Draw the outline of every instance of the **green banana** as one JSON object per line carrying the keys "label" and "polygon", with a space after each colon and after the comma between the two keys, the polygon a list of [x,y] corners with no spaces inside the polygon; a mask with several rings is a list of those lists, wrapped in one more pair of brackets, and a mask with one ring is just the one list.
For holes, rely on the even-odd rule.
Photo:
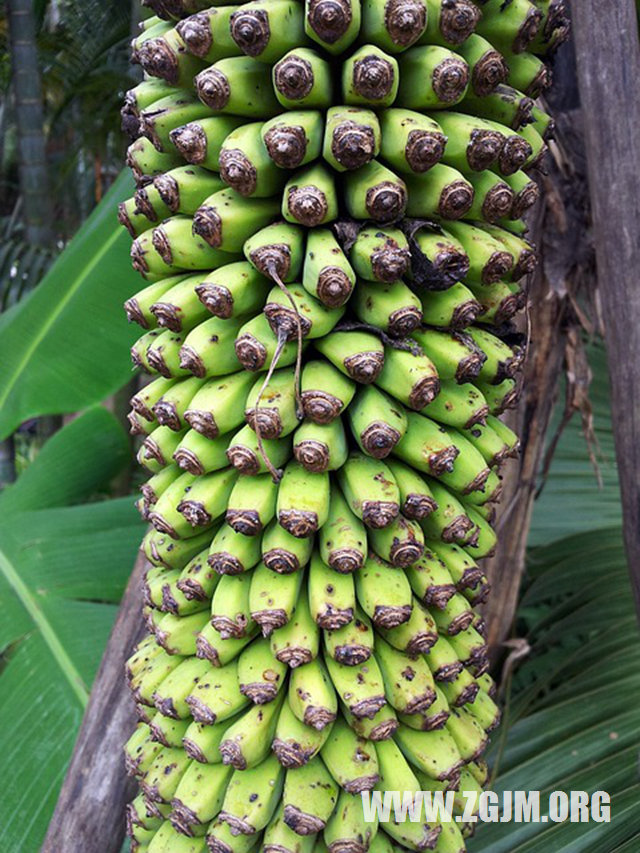
{"label": "green banana", "polygon": [[342,573],[351,573],[363,565],[367,555],[367,537],[365,528],[361,521],[351,510],[342,492],[336,485],[332,484],[331,489],[329,515],[327,521],[319,531],[319,552],[322,559],[327,565],[337,572]]}
{"label": "green banana", "polygon": [[241,49],[237,46],[230,33],[230,18],[238,6],[223,6],[219,8],[205,8],[177,22],[176,28],[183,40],[189,52],[193,55],[200,58],[208,64],[214,63],[220,59],[241,54]]}
{"label": "green banana", "polygon": [[439,392],[440,384],[436,367],[429,357],[418,348],[409,350],[387,347],[385,351],[385,358],[383,368],[376,380],[376,384],[405,405],[412,409],[421,409],[437,396]]}
{"label": "green banana", "polygon": [[374,45],[364,45],[355,51],[342,65],[341,73],[342,83],[342,95],[346,105],[369,105],[381,108],[391,106],[397,96],[399,83],[399,69],[397,60]]}
{"label": "green banana", "polygon": [[204,837],[200,836],[194,838],[190,838],[184,835],[175,827],[169,821],[165,821],[156,833],[148,846],[148,853],[206,853],[206,845]]}
{"label": "green banana", "polygon": [[348,454],[347,438],[341,420],[338,418],[328,424],[316,424],[312,422],[303,422],[297,429],[293,437],[293,452],[295,459],[309,471],[318,472],[337,470],[343,465],[347,458]]}
{"label": "green banana", "polygon": [[174,795],[180,781],[192,761],[182,748],[172,748],[164,747],[158,753],[140,783],[141,788],[145,798],[151,802],[169,803]]}
{"label": "green banana", "polygon": [[181,658],[168,653],[158,645],[160,650],[135,674],[129,679],[129,686],[136,703],[152,706],[155,702],[155,693],[163,683],[181,663]]}
{"label": "green banana", "polygon": [[495,385],[499,384],[506,378],[513,378],[521,367],[524,357],[524,349],[520,347],[511,347],[489,331],[478,328],[470,328],[469,333],[475,343],[487,357],[477,377],[482,382],[487,382]]}
{"label": "green banana", "polygon": [[380,224],[390,223],[402,217],[407,209],[408,197],[407,186],[399,176],[376,160],[372,161],[354,171],[347,172],[345,176],[344,191],[344,199],[348,213],[355,219],[371,219]]}
{"label": "green banana", "polygon": [[382,674],[387,700],[399,714],[412,714],[422,712],[433,704],[436,698],[434,679],[424,657],[420,655],[413,657],[404,652],[394,648],[378,636],[375,646],[375,656]]}
{"label": "green banana", "polygon": [[[147,231],[153,227],[153,221],[148,218],[144,213],[139,210],[135,196],[122,202],[118,206],[118,222],[125,227],[131,236],[135,238]],[[130,320],[137,320],[137,316],[127,310],[128,303],[124,303]],[[146,328],[144,318],[140,315],[138,315],[142,321],[141,325]]]}
{"label": "green banana", "polygon": [[221,763],[222,757],[219,750],[219,746],[226,732],[233,723],[241,717],[242,711],[237,716],[229,718],[219,723],[211,725],[190,721],[187,729],[183,738],[183,747],[190,757],[199,763],[213,765]]}
{"label": "green banana", "polygon": [[280,340],[272,330],[265,315],[260,314],[240,327],[236,338],[235,351],[237,360],[245,370],[253,372],[268,369],[276,356],[278,357],[277,363],[282,367],[296,362],[298,345],[297,341],[286,341],[284,334]]}
{"label": "green banana", "polygon": [[389,525],[382,529],[372,530],[368,532],[370,548],[381,559],[396,567],[403,568],[413,564],[420,558],[424,549],[424,538],[419,522],[399,516]]}
{"label": "green banana", "polygon": [[185,273],[161,279],[152,283],[138,292],[123,304],[129,323],[136,323],[144,329],[155,329],[159,323],[151,307],[176,285],[185,280]]}
{"label": "green banana", "polygon": [[268,637],[274,630],[283,626],[291,619],[302,586],[303,572],[285,574],[272,572],[264,563],[260,563],[252,573],[249,601],[251,616],[260,626],[264,637]]}
{"label": "green banana", "polygon": [[329,655],[325,655],[325,660],[328,672],[336,692],[342,703],[352,716],[358,719],[372,719],[385,704],[385,688],[379,665],[373,656],[361,663],[342,664]]}
{"label": "green banana", "polygon": [[130,399],[131,407],[145,419],[150,422],[155,421],[155,415],[153,411],[153,407],[158,400],[175,384],[177,380],[172,378],[167,378],[158,376],[151,380]]}
{"label": "green banana", "polygon": [[258,627],[254,622],[243,637],[230,637],[226,639],[222,639],[221,635],[209,622],[200,632],[196,639],[197,657],[207,659],[216,667],[223,667],[237,658],[244,648],[257,636]]}
{"label": "green banana", "polygon": [[165,490],[170,485],[180,476],[181,472],[178,465],[169,465],[153,476],[147,481],[141,485],[140,489],[143,495],[145,502],[149,505],[156,503],[158,499]]}
{"label": "green banana", "polygon": [[308,763],[318,754],[325,743],[332,729],[331,724],[320,730],[300,721],[293,712],[288,701],[285,700],[279,716],[275,734],[272,744],[272,750],[283,768],[289,769],[302,767]]}
{"label": "green banana", "polygon": [[[177,355],[184,336],[174,335],[168,330],[152,329],[140,337],[133,345],[131,349],[131,358],[134,368],[141,368],[145,373],[152,374],[160,373],[166,379],[176,379],[185,376],[189,372],[180,370]],[[166,351],[168,357],[166,362],[162,354]],[[152,353],[152,362],[148,359]]]}
{"label": "green banana", "polygon": [[519,387],[513,379],[507,378],[496,385],[477,380],[473,383],[483,395],[487,401],[491,415],[498,415],[506,410],[515,406],[519,397],[520,391]]}
{"label": "green banana", "polygon": [[195,721],[211,725],[231,717],[247,705],[248,701],[240,692],[239,688],[237,670],[237,661],[233,661],[220,668],[211,667],[210,672],[195,685],[185,700]]}
{"label": "green banana", "polygon": [[[483,302],[482,293],[487,289],[484,285],[478,292],[459,281],[446,290],[420,290],[419,297],[421,302],[423,322],[427,325],[455,330],[462,330],[476,321],[486,308]],[[509,290],[509,298],[513,301],[513,295]]]}
{"label": "green banana", "polygon": [[198,825],[207,824],[218,814],[222,804],[228,783],[231,777],[232,769],[221,764],[208,765],[193,762],[183,776],[172,799],[172,823],[178,828],[187,830],[186,834],[190,834]]}
{"label": "green banana", "polygon": [[260,561],[261,553],[260,541],[257,536],[247,536],[234,530],[228,523],[224,523],[218,530],[212,542],[209,552],[207,562],[217,574],[237,574],[247,571],[255,566]]}
{"label": "green banana", "polygon": [[249,536],[256,536],[265,529],[275,514],[277,487],[268,473],[256,476],[239,478],[234,485],[230,495],[226,512],[226,522],[237,532]]}
{"label": "green banana", "polygon": [[414,766],[432,778],[441,781],[450,779],[456,775],[462,766],[463,762],[456,743],[446,729],[431,731],[416,731],[400,723],[394,739],[407,760]]}
{"label": "green banana", "polygon": [[163,173],[181,164],[181,157],[173,150],[168,150],[160,153],[151,140],[143,136],[131,143],[127,150],[126,157],[126,165],[132,170],[135,181],[141,185],[149,181],[155,176]]}
{"label": "green banana", "polygon": [[512,272],[515,261],[514,255],[486,230],[465,223],[451,222],[447,226],[451,232],[461,243],[470,260],[470,267],[467,278],[474,283],[490,284],[500,280]]}
{"label": "green banana", "polygon": [[468,333],[443,331],[432,329],[422,329],[414,332],[413,337],[434,364],[441,380],[455,380],[460,384],[472,381],[478,377],[486,357]]}
{"label": "green banana", "polygon": [[228,465],[226,453],[230,437],[229,433],[210,439],[192,429],[187,431],[174,452],[173,457],[181,468],[193,474],[200,475],[222,469]]}
{"label": "green banana", "polygon": [[364,227],[357,235],[349,253],[349,259],[357,275],[365,280],[390,283],[398,280],[408,271],[410,260],[410,254],[407,240],[403,233],[400,229],[392,228],[381,229]]}
{"label": "green banana", "polygon": [[238,56],[221,59],[199,73],[194,80],[197,95],[201,102],[210,110],[227,114],[259,119],[266,119],[278,113],[279,107],[271,83],[270,66],[249,56]]}
{"label": "green banana", "polygon": [[190,492],[196,480],[195,476],[188,473],[183,473],[165,491],[153,508],[150,514],[150,519],[156,530],[166,533],[174,539],[187,538],[192,531],[190,522],[178,512],[178,506],[181,502]]}
{"label": "green banana", "polygon": [[338,473],[338,481],[349,506],[355,515],[363,521],[366,526],[375,529],[384,527],[396,518],[399,513],[400,496],[398,487],[389,469],[382,461],[373,459],[363,454],[353,453],[348,459]]}
{"label": "green banana", "polygon": [[373,652],[374,640],[373,628],[370,621],[361,608],[356,607],[354,619],[347,624],[335,630],[325,629],[323,634],[326,652],[329,656],[340,664],[348,666],[357,666],[368,660]]}
{"label": "green banana", "polygon": [[171,385],[153,406],[153,412],[159,424],[166,426],[177,432],[187,428],[188,424],[185,420],[184,415],[191,401],[202,385],[201,381],[196,376]]}
{"label": "green banana", "polygon": [[208,247],[212,247],[220,252],[235,253],[241,251],[246,240],[261,228],[269,224],[278,214],[278,201],[274,198],[254,198],[248,199],[231,189],[223,189],[207,197],[193,216],[193,233],[201,238]]}
{"label": "green banana", "polygon": [[381,157],[400,173],[423,173],[435,166],[444,156],[447,139],[440,126],[434,118],[412,110],[393,108],[384,111],[379,119],[382,133]]}
{"label": "green banana", "polygon": [[361,718],[356,718],[343,706],[342,710],[346,721],[352,730],[362,739],[371,741],[375,743],[391,738],[397,729],[398,725],[398,718],[393,708],[387,702],[371,719]]}
{"label": "green banana", "polygon": [[477,5],[469,0],[426,0],[427,10],[427,27],[418,44],[434,44],[452,47],[457,50],[472,35],[481,16],[481,12]]}
{"label": "green banana", "polygon": [[487,232],[503,246],[505,250],[511,253],[515,260],[515,264],[509,276],[510,280],[515,281],[530,273],[535,269],[537,262],[537,255],[535,249],[530,243],[507,230],[503,227],[491,226],[487,226]]}
{"label": "green banana", "polygon": [[302,108],[322,109],[330,106],[332,98],[332,82],[329,62],[315,51],[304,47],[298,47],[290,51],[272,67],[273,86],[277,100],[287,110]]}
{"label": "green banana", "polygon": [[456,46],[456,51],[467,63],[470,69],[471,80],[470,87],[474,94],[479,97],[483,97],[492,93],[496,86],[507,81],[510,69],[502,53],[498,50],[485,38],[474,32],[461,44]]}
{"label": "green banana", "polygon": [[325,360],[311,360],[304,363],[301,379],[301,401],[305,417],[317,424],[329,424],[343,412],[351,401],[355,392],[356,385],[349,377]]}
{"label": "green banana", "polygon": [[[230,493],[237,475],[232,467],[200,476],[193,481],[188,492],[176,507],[178,511],[192,528],[197,527],[209,526],[217,519],[224,515]],[[156,507],[156,512],[158,511],[159,503]]]}
{"label": "green banana", "polygon": [[519,130],[532,120],[533,104],[532,99],[505,84],[499,84],[490,95],[478,98],[473,92],[468,92],[459,105],[461,112],[473,114],[501,124],[515,131]]}
{"label": "green banana", "polygon": [[193,78],[203,67],[204,63],[198,58],[189,53],[183,40],[177,29],[173,27],[161,34],[146,39],[137,47],[136,54],[138,60],[145,72],[151,76],[162,78],[172,86],[185,89],[191,85]]}
{"label": "green banana", "polygon": [[203,279],[202,273],[181,280],[152,303],[150,310],[155,318],[157,325],[177,333],[189,331],[209,317],[209,312],[199,299],[196,288],[200,285]]}
{"label": "green banana", "polygon": [[[388,740],[380,743],[377,748],[380,772],[380,780],[376,787],[379,791],[391,791],[410,792],[415,796],[421,789],[421,785],[409,763],[393,740]],[[427,823],[426,818],[421,816],[418,820],[411,819],[400,822],[395,820],[390,815],[390,819],[379,821],[391,838],[412,850],[433,849],[440,830],[439,825]]]}
{"label": "green banana", "polygon": [[[247,425],[232,437],[227,450],[227,456],[232,466],[242,475],[254,476],[264,473],[273,468],[278,469],[290,459],[292,450],[292,444],[291,437],[273,440],[265,439],[261,450],[256,433]],[[268,467],[265,456],[269,463]]]}
{"label": "green banana", "polygon": [[[474,561],[464,549],[456,544],[439,541],[429,540],[426,547],[432,552],[434,557],[442,561],[446,568],[455,586],[459,591],[473,587],[482,579],[482,572]],[[446,602],[434,605],[442,608]]]}
{"label": "green banana", "polygon": [[201,378],[208,378],[220,376],[237,370],[239,365],[233,344],[241,328],[242,320],[238,318],[227,320],[216,317],[212,317],[192,329],[185,338],[180,349],[180,364],[183,369],[189,370],[192,374]]}
{"label": "green banana", "polygon": [[284,818],[284,811],[281,803],[279,808],[272,818],[264,833],[261,849],[266,853],[313,853],[315,846],[315,836],[300,836],[289,827]]}
{"label": "green banana", "polygon": [[340,172],[356,169],[368,163],[380,153],[381,129],[377,116],[372,110],[351,106],[329,107],[327,112],[322,151],[323,156],[327,163]]}
{"label": "green banana", "polygon": [[373,384],[362,388],[358,391],[353,402],[347,411],[347,415],[352,432],[361,450],[365,453],[377,459],[386,458],[407,429],[407,421],[404,409]]}
{"label": "green banana", "polygon": [[507,182],[489,170],[470,175],[468,179],[474,190],[474,199],[466,218],[495,224],[505,217],[510,216],[514,198],[513,192]]}
{"label": "green banana", "polygon": [[421,38],[427,26],[428,4],[425,0],[405,0],[399,3],[392,0],[364,0],[362,7],[362,23],[360,33],[363,42],[374,44],[390,53],[397,53],[405,50]]}
{"label": "green banana", "polygon": [[369,556],[363,567],[355,573],[355,580],[357,599],[364,612],[371,618],[376,628],[392,628],[409,620],[412,608],[412,598],[410,585],[404,572],[389,565],[373,555]]}
{"label": "green banana", "polygon": [[333,175],[324,165],[318,163],[309,166],[294,175],[285,186],[282,199],[281,213],[285,220],[311,228],[336,220],[338,213],[338,201],[337,192]]}
{"label": "green banana", "polygon": [[192,94],[186,91],[178,91],[152,103],[148,108],[142,110],[140,114],[140,127],[142,134],[150,140],[158,152],[171,154],[175,151],[170,137],[171,131],[193,121],[198,121],[210,115],[210,110]]}
{"label": "green banana", "polygon": [[410,619],[406,622],[391,629],[379,629],[378,633],[394,648],[406,653],[410,656],[416,656],[422,653],[427,654],[437,640],[438,634],[435,622],[429,611],[414,597]]}
{"label": "green banana", "polygon": [[455,53],[447,48],[434,45],[412,47],[399,57],[400,82],[397,99],[398,106],[419,111],[450,108],[461,101],[467,92],[470,74],[468,64]]}
{"label": "green banana", "polygon": [[313,546],[312,539],[300,539],[293,536],[281,527],[274,518],[266,529],[261,543],[262,559],[266,566],[273,571],[282,574],[289,574],[297,571],[304,567],[309,561]]}
{"label": "green banana", "polygon": [[478,531],[475,537],[464,546],[477,560],[494,555],[497,545],[497,535],[489,521],[484,518],[479,511],[479,508],[466,505],[466,511]]}
{"label": "green banana", "polygon": [[449,379],[441,381],[440,392],[436,398],[421,410],[422,414],[446,426],[461,429],[469,429],[475,425],[484,423],[488,415],[489,410],[486,401],[481,393],[470,383],[461,384]]}
{"label": "green banana", "polygon": [[[360,796],[351,794],[341,789],[335,810],[324,830],[323,837],[328,853],[340,853],[340,851],[365,851],[370,849],[372,841],[377,831],[377,818],[372,822],[364,822],[362,803]],[[321,847],[319,853],[323,852]]]}
{"label": "green banana", "polygon": [[361,22],[361,9],[360,0],[305,0],[305,31],[308,36],[330,54],[340,55],[358,38]]}
{"label": "green banana", "polygon": [[357,382],[368,384],[376,380],[384,364],[384,346],[377,337],[369,332],[353,331],[333,331],[325,337],[316,341],[314,347],[344,374]]}
{"label": "green banana", "polygon": [[511,188],[514,194],[511,210],[508,218],[516,220],[521,218],[525,212],[537,202],[540,194],[538,184],[534,181],[525,173],[520,170],[512,174],[503,178]]}
{"label": "green banana", "polygon": [[466,598],[458,593],[456,593],[448,600],[443,608],[432,608],[431,613],[436,623],[440,635],[449,635],[453,636],[465,630],[471,625],[474,615]]}
{"label": "green banana", "polygon": [[349,298],[355,285],[355,274],[338,243],[330,230],[319,228],[310,231],[307,240],[302,280],[302,286],[328,308],[340,308]]}
{"label": "green banana", "polygon": [[317,756],[303,767],[286,771],[283,793],[283,818],[287,826],[300,836],[311,836],[323,830],[333,811],[338,797],[338,787],[321,758]]}
{"label": "green banana", "polygon": [[305,233],[301,227],[283,222],[277,222],[262,228],[246,240],[243,249],[246,258],[258,271],[265,275],[273,281],[280,280],[284,282],[296,281],[299,277],[303,262]]}
{"label": "green banana", "polygon": [[527,295],[516,283],[497,282],[490,285],[470,285],[470,289],[481,309],[474,319],[479,319],[480,322],[497,326],[505,324],[526,306]]}
{"label": "green banana", "polygon": [[311,615],[307,591],[303,588],[298,599],[293,615],[287,624],[272,633],[270,639],[272,653],[274,657],[283,662],[293,669],[311,661],[317,656],[319,648],[319,630]]}
{"label": "green banana", "polygon": [[214,853],[255,853],[258,849],[258,845],[260,837],[259,833],[249,834],[235,834],[228,823],[218,818],[208,827],[206,839],[210,851]]}
{"label": "green banana", "polygon": [[527,0],[515,0],[506,7],[498,0],[487,0],[482,7],[482,17],[477,25],[477,31],[482,35],[491,40],[499,49],[509,50],[517,54],[523,52],[531,41],[536,37],[542,21],[542,12],[532,3]]}
{"label": "green banana", "polygon": [[216,586],[211,605],[211,624],[220,635],[222,639],[235,638],[242,638],[253,631],[254,623],[251,613],[249,601],[253,572],[246,572],[236,575],[223,575]]}
{"label": "green banana", "polygon": [[[334,780],[339,784],[342,791],[351,794],[358,794],[366,790],[371,790],[379,781],[379,772],[376,748],[373,743],[358,737],[340,715],[336,721],[321,751],[321,757]],[[337,807],[339,813],[340,800]],[[330,820],[327,829],[332,824]]]}
{"label": "green banana", "polygon": [[281,191],[285,181],[282,171],[274,164],[262,139],[263,122],[253,122],[237,128],[228,135],[222,144],[219,156],[220,175],[223,181],[242,196],[256,198],[267,198]]}
{"label": "green banana", "polygon": [[155,634],[160,645],[170,654],[184,656],[194,655],[196,651],[196,636],[208,621],[208,616],[206,612],[201,611],[188,615],[182,616],[169,612],[162,617],[156,627]]}
{"label": "green banana", "polygon": [[468,273],[470,262],[461,244],[449,232],[439,228],[433,232],[422,227],[415,233],[412,249],[412,277],[415,283],[429,289],[436,290],[445,290],[451,287],[454,283],[463,279]]}
{"label": "green banana", "polygon": [[207,114],[195,121],[190,121],[171,130],[169,134],[170,142],[186,162],[203,167],[216,173],[219,168],[219,155],[223,143],[229,134],[244,123],[245,119],[239,116],[225,115],[212,116]]}
{"label": "green banana", "polygon": [[289,111],[271,119],[263,124],[261,132],[262,139],[268,154],[275,165],[282,169],[294,169],[307,164],[318,158],[321,152],[324,124],[322,112],[314,110]]}
{"label": "green banana", "polygon": [[287,51],[305,43],[304,24],[304,13],[300,5],[292,0],[253,0],[240,6],[230,17],[230,34],[243,53],[267,63],[273,63],[282,57]]}
{"label": "green banana", "polygon": [[160,426],[153,429],[144,440],[138,452],[138,462],[154,474],[158,473],[165,467],[169,467],[173,454],[186,434],[185,430],[176,433],[167,426]]}
{"label": "green banana", "polygon": [[313,339],[326,336],[339,321],[344,313],[344,307],[329,308],[309,294],[301,284],[290,284],[285,288],[276,285],[270,292],[263,310],[274,334],[279,337],[285,334],[287,340],[297,340],[299,332],[303,338]]}
{"label": "green banana", "polygon": [[422,712],[417,714],[408,714],[400,715],[399,722],[405,725],[409,728],[419,731],[433,731],[444,728],[450,714],[450,710],[445,697],[438,685],[435,685],[436,698],[434,702],[426,709]]}
{"label": "green banana", "polygon": [[286,436],[294,430],[298,424],[296,409],[294,381],[294,371],[288,367],[273,373],[268,383],[265,387],[261,378],[256,381],[248,395],[245,405],[245,419],[250,426],[264,438],[273,439]]}
{"label": "green banana", "polygon": [[473,115],[449,111],[436,113],[437,120],[448,140],[444,156],[443,162],[465,173],[487,170],[497,162],[509,131],[506,127],[501,131],[496,124]]}
{"label": "green banana", "polygon": [[[393,450],[394,455],[418,470],[446,481],[450,480],[456,467],[456,462],[460,452],[456,439],[440,425],[420,414],[407,412],[408,429]],[[476,464],[476,458],[472,454],[471,463]],[[458,483],[457,470],[454,482]],[[484,470],[484,460],[482,460],[481,470]]]}
{"label": "green banana", "polygon": [[499,707],[488,694],[482,689],[480,689],[474,701],[464,706],[463,711],[470,716],[488,733],[497,727],[500,721],[501,715]]}
{"label": "green banana", "polygon": [[487,646],[485,641],[481,634],[471,624],[468,628],[447,639],[459,658],[465,666],[471,666],[477,663],[483,662],[487,654]]}
{"label": "green banana", "polygon": [[318,730],[322,730],[333,723],[336,719],[338,707],[338,701],[333,684],[323,664],[317,658],[310,662],[293,669],[290,676],[288,688],[288,702],[293,713],[300,721]]}
{"label": "green banana", "polygon": [[420,299],[403,281],[397,280],[392,282],[359,281],[350,304],[354,314],[362,323],[379,328],[391,336],[403,338],[411,335],[422,323],[422,313]]}
{"label": "green banana", "polygon": [[463,667],[457,675],[451,680],[443,681],[440,685],[450,707],[460,707],[474,701],[479,691],[479,684],[467,669]]}
{"label": "green banana", "polygon": [[280,484],[277,501],[277,516],[279,524],[288,532],[299,538],[310,537],[321,528],[327,520],[329,512],[330,483],[328,473],[310,473],[296,460],[287,464]]}
{"label": "green banana", "polygon": [[456,586],[445,562],[432,549],[432,543],[428,545],[420,559],[407,568],[407,577],[413,592],[420,602],[427,606],[444,607],[446,603],[456,592]]}
{"label": "green banana", "polygon": [[353,620],[356,606],[354,580],[350,574],[341,574],[328,567],[322,560],[318,552],[314,552],[312,556],[309,571],[308,586],[309,606],[311,615],[316,624],[323,629],[334,630],[343,627]]}
{"label": "green banana", "polygon": [[247,395],[254,381],[253,377],[242,371],[234,374],[214,378],[206,382],[192,399],[184,415],[186,421],[195,430],[211,440],[240,426],[244,419],[244,406]]}
{"label": "green banana", "polygon": [[219,816],[220,820],[228,824],[233,835],[250,835],[263,829],[269,822],[279,802],[284,782],[284,770],[274,756],[269,756],[260,764],[246,770],[235,770],[229,783]]}
{"label": "green banana", "polygon": [[154,565],[163,565],[169,568],[176,568],[183,569],[191,559],[201,552],[204,547],[208,547],[213,536],[213,531],[206,531],[189,539],[176,541],[167,535],[151,529],[145,536],[142,542],[142,550],[148,560]]}
{"label": "green banana", "polygon": [[254,705],[227,729],[220,744],[219,749],[224,765],[230,765],[237,770],[245,770],[252,768],[261,763],[268,757],[279,713],[285,693],[265,704]]}
{"label": "green banana", "polygon": [[124,756],[127,775],[141,777],[145,775],[155,759],[163,748],[162,744],[151,739],[148,725],[139,723],[133,733],[124,746]]}
{"label": "green banana", "polygon": [[415,173],[407,177],[409,198],[407,206],[407,216],[420,218],[437,217],[447,220],[456,220],[470,215],[474,196],[474,189],[469,179],[456,169],[443,163],[438,163],[425,173]]}

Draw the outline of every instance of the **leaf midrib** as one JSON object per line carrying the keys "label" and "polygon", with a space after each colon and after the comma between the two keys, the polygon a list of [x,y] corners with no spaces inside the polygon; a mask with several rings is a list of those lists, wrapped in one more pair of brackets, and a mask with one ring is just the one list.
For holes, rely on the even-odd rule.
{"label": "leaf midrib", "polygon": [[83,709],[88,701],[88,692],[80,674],[64,647],[54,628],[39,605],[34,594],[30,590],[27,584],[22,579],[11,561],[4,552],[0,549],[0,570],[24,607],[29,614],[56,662],[62,671]]}
{"label": "leaf midrib", "polygon": [[110,248],[120,235],[119,230],[114,230],[112,234],[102,245],[101,249],[93,255],[92,261],[85,267],[82,274],[78,274],[75,282],[68,290],[64,297],[58,302],[57,307],[49,316],[29,345],[5,388],[4,393],[0,393],[0,407],[4,406],[11,392],[21,376],[35,351],[60,315],[72,297],[86,278],[87,272],[97,266],[98,261]]}

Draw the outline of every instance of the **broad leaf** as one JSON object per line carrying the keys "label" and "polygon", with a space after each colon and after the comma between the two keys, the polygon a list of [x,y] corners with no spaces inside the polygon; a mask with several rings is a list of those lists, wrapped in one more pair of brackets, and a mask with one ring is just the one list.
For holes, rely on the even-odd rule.
{"label": "broad leaf", "polygon": [[617,849],[617,845],[630,844],[629,849],[640,849],[640,814],[637,809],[640,787],[637,775],[637,757],[640,746],[640,637],[634,611],[620,529],[601,529],[569,537],[531,551],[532,582],[522,598],[519,614],[522,631],[533,652],[506,687],[504,724],[494,736],[490,756],[496,776],[490,788],[499,793],[505,790],[541,790],[541,815],[547,797],[553,790],[606,790],[611,796],[611,823],[491,823],[479,827],[476,838],[469,844],[470,853],[596,853]]}
{"label": "broad leaf", "polygon": [[3,618],[0,622],[0,649],[3,665],[0,675],[0,745],[6,775],[0,807],[0,849],[33,852],[39,848],[56,801],[94,675],[116,613],[118,602],[131,570],[143,529],[130,498],[71,506],[91,492],[100,492],[122,464],[127,439],[111,415],[104,410],[93,410],[70,424],[52,439],[19,482],[2,494],[0,509],[0,596]]}
{"label": "broad leaf", "polygon": [[141,287],[141,279],[132,270],[129,258],[130,237],[117,221],[115,213],[117,202],[133,193],[132,179],[124,171],[102,201],[52,267],[41,283],[30,295],[0,317],[0,438],[6,437],[24,420],[36,416],[77,411],[103,399],[124,384],[131,372],[128,350],[137,335],[133,328],[127,326],[122,309],[123,301]]}

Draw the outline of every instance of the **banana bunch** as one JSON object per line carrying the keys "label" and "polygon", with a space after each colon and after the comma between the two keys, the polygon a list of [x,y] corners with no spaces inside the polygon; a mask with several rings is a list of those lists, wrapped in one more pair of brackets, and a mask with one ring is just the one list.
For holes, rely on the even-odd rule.
{"label": "banana bunch", "polygon": [[517,402],[525,347],[511,320],[526,305],[526,279],[538,260],[522,218],[540,194],[531,174],[544,157],[553,122],[534,100],[551,82],[543,57],[569,33],[564,0],[258,0],[229,7],[207,0],[142,0],[151,10],[131,48],[144,80],[127,94],[122,112],[136,192],[119,206],[119,220],[132,236],[131,260],[145,285],[125,303],[126,316],[142,330],[130,354],[144,379],[131,401],[130,430],[139,440],[138,460],[148,475],[137,506],[150,526],[141,546],[147,562],[143,585],[145,637],[134,649],[125,672],[140,720],[125,749],[126,771],[139,781],[139,793],[126,812],[132,850],[154,853],[316,853],[462,852],[473,826],[459,822],[363,821],[362,791],[454,791],[455,815],[463,814],[462,791],[481,790],[489,774],[481,756],[499,719],[481,609],[490,589],[482,561],[494,552],[502,465],[519,451],[518,437],[499,417]]}

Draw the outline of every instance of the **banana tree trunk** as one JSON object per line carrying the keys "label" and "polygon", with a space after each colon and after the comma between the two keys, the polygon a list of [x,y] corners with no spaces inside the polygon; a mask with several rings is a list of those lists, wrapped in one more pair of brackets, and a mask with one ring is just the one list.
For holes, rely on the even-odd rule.
{"label": "banana tree trunk", "polygon": [[38,62],[33,5],[32,0],[7,0],[7,12],[9,28],[9,49],[11,61],[12,83],[19,140],[20,188],[23,201],[23,214],[28,242],[38,245],[49,245],[52,240],[53,207],[50,192],[44,126],[41,79]]}

